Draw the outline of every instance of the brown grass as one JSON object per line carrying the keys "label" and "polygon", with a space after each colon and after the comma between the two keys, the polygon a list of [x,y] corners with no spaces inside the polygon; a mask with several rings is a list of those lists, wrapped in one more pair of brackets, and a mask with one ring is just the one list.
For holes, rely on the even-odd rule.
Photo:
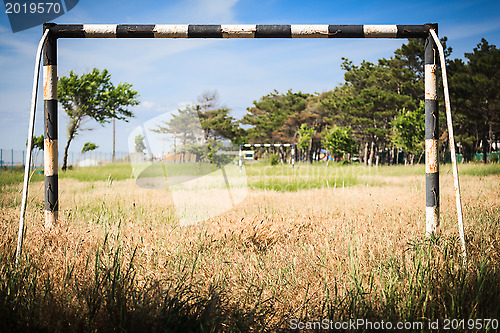
{"label": "brown grass", "polygon": [[[450,262],[449,274],[462,272],[452,179],[448,174],[441,178],[441,242],[431,243],[429,252],[417,252],[425,243],[425,185],[423,176],[385,177],[380,187],[355,186],[350,188],[322,189],[283,193],[271,191],[252,190],[246,200],[236,208],[223,215],[194,226],[179,227],[168,195],[165,191],[140,189],[131,181],[84,183],[69,179],[60,180],[60,219],[58,227],[48,230],[43,227],[43,199],[42,184],[31,184],[24,254],[37,269],[37,282],[33,285],[43,291],[45,281],[50,284],[50,295],[35,313],[20,309],[16,323],[28,330],[44,328],[63,331],[109,330],[119,324],[133,331],[154,331],[162,328],[196,330],[200,327],[172,321],[191,320],[209,330],[237,331],[286,329],[290,318],[314,320],[325,318],[343,319],[362,316],[400,320],[431,313],[435,315],[450,305],[445,295],[453,295],[452,291],[437,294],[435,310],[413,309],[424,302],[420,293],[411,309],[402,309],[398,301],[412,285],[407,276],[419,277],[415,263],[416,257],[427,259],[434,272],[445,272]],[[473,281],[476,268],[486,259],[492,268],[500,264],[500,176],[477,177],[465,176],[461,178],[466,231],[472,265],[469,269]],[[14,253],[21,187],[16,186],[14,191],[1,197],[0,222],[3,253]],[[117,285],[124,290],[125,300],[116,295],[109,298],[103,281],[102,294],[97,296],[97,309],[92,309],[91,288],[100,288],[96,281],[107,273],[112,275],[117,261],[123,279]],[[475,317],[485,305],[479,301],[456,311],[456,315]],[[123,277],[132,261],[134,277],[131,281]],[[120,318],[111,307],[123,308],[128,317]],[[166,308],[177,310],[178,317],[165,315]],[[437,281],[427,274],[421,281]],[[30,315],[38,321],[34,327],[29,321]],[[135,326],[141,317],[146,327]],[[447,278],[444,273],[435,279]],[[499,278],[498,271],[491,278]]]}

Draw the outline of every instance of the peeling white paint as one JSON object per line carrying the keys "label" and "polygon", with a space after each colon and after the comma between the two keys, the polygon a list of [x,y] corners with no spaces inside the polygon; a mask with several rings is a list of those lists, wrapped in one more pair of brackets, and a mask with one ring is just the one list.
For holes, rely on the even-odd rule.
{"label": "peeling white paint", "polygon": [[427,64],[426,66],[425,64],[425,99],[432,100],[436,100],[437,98],[437,94],[436,73],[436,65],[431,64]]}
{"label": "peeling white paint", "polygon": [[291,28],[292,38],[328,38],[328,25],[292,25]]}
{"label": "peeling white paint", "polygon": [[397,25],[364,25],[363,27],[365,38],[396,38],[397,36]]}
{"label": "peeling white paint", "polygon": [[256,29],[256,25],[221,25],[222,35],[223,33],[223,38],[254,38],[255,33]]}
{"label": "peeling white paint", "polygon": [[86,37],[97,38],[116,38],[117,25],[115,24],[107,25],[109,24],[84,24],[83,27],[84,32]]}
{"label": "peeling white paint", "polygon": [[439,227],[439,207],[435,206],[433,207],[426,207],[426,233],[428,236],[432,234],[437,232],[437,228]]}
{"label": "peeling white paint", "polygon": [[56,226],[58,215],[58,213],[59,212],[55,211],[54,212],[46,210],[45,213],[45,227],[47,228],[51,228],[55,226]]}
{"label": "peeling white paint", "polygon": [[437,173],[438,171],[438,140],[434,139],[426,139],[425,142],[425,172],[428,173]]}
{"label": "peeling white paint", "polygon": [[58,175],[58,140],[51,140],[47,138],[44,141],[44,175],[49,176]]}
{"label": "peeling white paint", "polygon": [[43,67],[43,96],[44,100],[52,100],[57,99],[57,65],[47,65]]}
{"label": "peeling white paint", "polygon": [[155,38],[187,38],[188,36],[188,25],[155,25],[154,29],[153,30]]}

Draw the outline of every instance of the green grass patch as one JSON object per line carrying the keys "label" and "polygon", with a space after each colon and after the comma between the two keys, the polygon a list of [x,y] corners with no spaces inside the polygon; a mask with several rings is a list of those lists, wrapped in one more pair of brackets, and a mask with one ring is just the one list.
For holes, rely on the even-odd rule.
{"label": "green grass patch", "polygon": [[109,179],[118,180],[123,180],[128,179],[132,177],[132,169],[130,163],[119,163],[115,164],[109,164],[101,166],[95,167],[77,167],[63,171],[59,170],[59,178],[71,178],[76,180],[89,182],[96,181],[104,181]]}
{"label": "green grass patch", "polygon": [[[362,184],[373,186],[379,185],[373,176],[394,177],[416,176],[425,174],[425,166],[421,164],[411,166],[397,165],[390,166],[368,167],[360,164],[344,165],[337,163],[329,163],[328,168],[324,162],[314,163],[297,163],[293,169],[289,164],[272,166],[268,162],[247,163],[245,167],[249,186],[258,189],[268,189],[282,191],[297,191],[303,189],[334,187],[344,187]],[[86,182],[129,179],[133,177],[131,164],[125,163],[119,163],[93,167],[75,167],[64,172],[59,169],[59,178],[70,178]],[[168,177],[189,175],[195,177],[211,173],[215,170],[213,165],[206,163],[171,163],[166,165],[165,171]],[[459,164],[459,175],[481,176],[500,175],[500,163],[479,164],[470,163],[468,164]],[[24,169],[18,166],[13,169],[5,168],[0,171],[0,188],[9,185],[23,183]],[[164,177],[162,164],[157,163],[143,169],[140,177]],[[44,181],[43,169],[39,168],[31,172],[31,182]],[[439,167],[442,174],[451,173],[451,164],[444,164]]]}
{"label": "green grass patch", "polygon": [[184,176],[191,177],[198,177],[212,173],[219,169],[215,164],[205,163],[206,162],[200,163],[189,162],[183,163],[164,163],[158,162],[151,165],[141,171],[139,177],[180,177]]}
{"label": "green grass patch", "polygon": [[460,164],[458,168],[459,174],[474,176],[500,175],[500,164],[498,163],[480,164],[470,163],[468,164]]}
{"label": "green grass patch", "polygon": [[[116,180],[122,180],[132,178],[132,169],[130,164],[126,163],[122,163],[120,164],[111,164],[94,167],[76,167],[63,171],[59,168],[59,178],[69,178],[76,179],[80,181],[90,182],[97,181],[103,181],[111,179]],[[13,170],[9,169],[8,170],[4,169],[0,172],[0,187],[7,185],[22,183],[24,178],[24,169],[20,167],[15,167]],[[31,182],[44,181],[43,169],[38,168],[34,170],[31,170],[30,174],[32,174],[31,178]]]}
{"label": "green grass patch", "polygon": [[[0,171],[0,189],[7,185],[18,184],[23,182],[24,176],[24,169],[20,167],[15,167],[13,170],[9,168],[8,169],[4,168]],[[43,170],[38,168],[30,171],[31,177],[31,181],[35,182],[44,180]]]}
{"label": "green grass patch", "polygon": [[344,165],[337,163],[331,163],[326,167],[326,163],[298,164],[293,168],[289,165],[282,165],[272,166],[268,163],[255,163],[246,165],[246,171],[248,178],[248,183],[251,188],[281,191],[294,191],[317,188],[328,188],[347,187],[357,185],[375,186],[380,185],[380,181],[373,176],[397,176],[422,175],[425,173],[425,167],[421,165],[409,166],[391,166],[369,167],[360,164]]}

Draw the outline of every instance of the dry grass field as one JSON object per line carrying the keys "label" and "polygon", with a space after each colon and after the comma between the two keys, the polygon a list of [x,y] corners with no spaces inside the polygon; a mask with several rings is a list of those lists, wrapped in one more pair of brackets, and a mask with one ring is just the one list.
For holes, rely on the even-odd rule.
{"label": "dry grass field", "polygon": [[342,321],[362,318],[374,321],[423,321],[453,319],[500,318],[500,175],[462,175],[461,180],[469,261],[465,267],[462,261],[451,174],[444,169],[441,174],[441,225],[438,237],[425,238],[425,181],[421,166],[411,167],[394,167],[379,173],[361,174],[357,185],[343,188],[339,186],[286,192],[252,188],[246,200],[230,211],[199,224],[181,228],[177,222],[169,195],[166,191],[138,188],[133,179],[94,181],[80,181],[69,178],[60,179],[60,220],[58,226],[48,230],[43,227],[43,182],[31,183],[27,219],[27,228],[22,261],[16,268],[13,261],[15,251],[22,184],[4,184],[0,196],[0,331],[72,332],[103,331],[152,332],[222,331],[233,332],[266,331],[289,331],[292,319],[306,321],[323,320]]}

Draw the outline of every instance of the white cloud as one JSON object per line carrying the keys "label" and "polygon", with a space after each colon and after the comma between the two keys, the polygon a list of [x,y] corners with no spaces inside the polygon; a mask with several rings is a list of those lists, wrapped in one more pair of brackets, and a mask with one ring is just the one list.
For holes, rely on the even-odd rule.
{"label": "white cloud", "polygon": [[36,44],[34,43],[32,39],[27,39],[27,34],[13,34],[10,29],[0,25],[0,34],[3,38],[0,38],[0,46],[2,46],[17,56],[30,56],[34,59],[38,43],[42,35],[40,35]]}
{"label": "white cloud", "polygon": [[152,101],[142,101],[138,107],[136,108],[140,111],[144,110],[156,112],[165,112],[171,110],[172,108],[166,105],[163,105],[159,103]]}
{"label": "white cloud", "polygon": [[182,101],[177,103],[177,108],[184,108],[188,106],[195,105],[195,103],[191,101]]}

